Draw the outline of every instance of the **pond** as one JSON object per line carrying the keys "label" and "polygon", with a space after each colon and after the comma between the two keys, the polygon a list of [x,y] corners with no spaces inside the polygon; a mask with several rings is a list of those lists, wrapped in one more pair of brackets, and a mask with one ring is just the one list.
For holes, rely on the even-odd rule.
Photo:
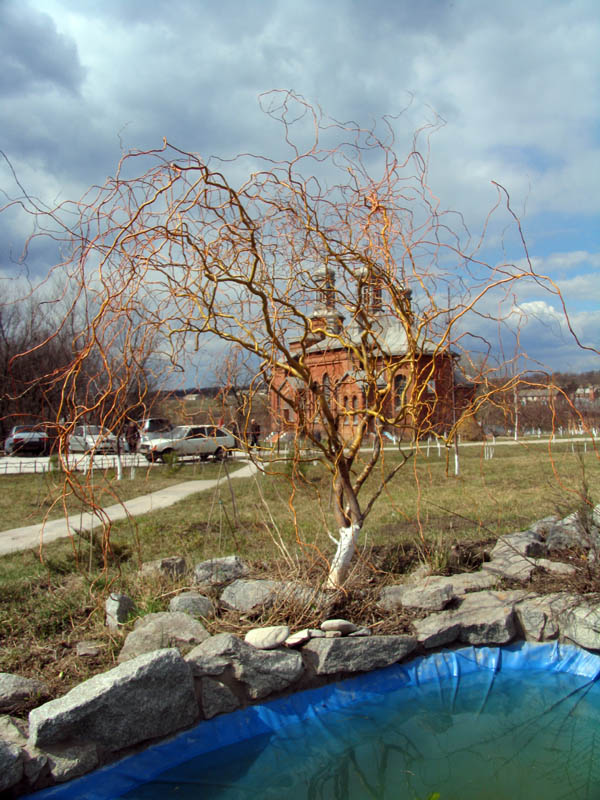
{"label": "pond", "polygon": [[175,739],[95,773],[94,789],[85,793],[80,781],[50,790],[55,797],[144,800],[159,798],[239,800],[253,797],[318,800],[378,798],[425,800],[439,795],[440,800],[594,799],[600,797],[600,752],[594,751],[600,716],[599,657],[570,646],[523,644],[506,648],[465,648],[433,655],[204,722]]}

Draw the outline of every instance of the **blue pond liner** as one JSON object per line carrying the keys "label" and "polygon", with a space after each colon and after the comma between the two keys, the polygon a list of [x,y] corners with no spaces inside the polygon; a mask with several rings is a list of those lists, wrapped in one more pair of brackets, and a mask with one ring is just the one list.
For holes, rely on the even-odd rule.
{"label": "blue pond liner", "polygon": [[331,798],[386,798],[424,800],[437,791],[441,800],[518,800],[522,798],[596,800],[600,791],[600,657],[570,645],[521,643],[501,648],[473,647],[441,652],[205,721],[173,738],[74,781],[29,796],[47,800],[155,800],[159,798],[240,800],[249,797],[324,800]]}

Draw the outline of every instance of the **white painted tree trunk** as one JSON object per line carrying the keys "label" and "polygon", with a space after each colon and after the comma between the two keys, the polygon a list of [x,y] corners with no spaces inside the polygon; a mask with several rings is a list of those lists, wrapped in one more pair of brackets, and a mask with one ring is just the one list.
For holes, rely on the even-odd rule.
{"label": "white painted tree trunk", "polygon": [[337,589],[341,587],[346,580],[349,570],[350,565],[356,549],[356,545],[361,529],[361,525],[355,524],[349,527],[339,529],[339,537],[337,541],[337,549],[331,564],[327,582],[326,588],[331,589]]}

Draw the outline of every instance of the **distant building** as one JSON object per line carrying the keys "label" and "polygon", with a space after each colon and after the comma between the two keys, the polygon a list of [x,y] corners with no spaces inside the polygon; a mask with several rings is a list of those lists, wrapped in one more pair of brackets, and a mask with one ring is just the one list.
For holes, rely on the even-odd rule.
{"label": "distant building", "polygon": [[[344,317],[335,309],[334,272],[324,268],[318,275],[317,303],[312,316],[312,337],[290,342],[290,350],[303,354],[303,363],[308,367],[313,385],[320,387],[336,413],[343,437],[350,440],[365,410],[374,407],[376,387],[385,392],[381,400],[381,416],[390,421],[384,427],[392,437],[412,436],[414,430],[443,432],[452,426],[474,393],[474,385],[464,379],[455,365],[455,357],[448,348],[441,348],[434,342],[424,342],[416,347],[416,354],[409,362],[410,351],[406,328],[399,319],[383,313],[381,285],[375,281],[363,299],[363,308],[367,311],[368,325],[361,326],[358,321],[344,329]],[[296,427],[299,414],[319,433],[320,426],[316,392],[310,390],[305,381],[290,376],[283,367],[273,373],[270,392],[271,414],[275,428],[285,431]],[[365,340],[375,342],[369,376],[365,374],[357,354]],[[409,308],[411,294],[407,289],[404,293]],[[369,422],[369,430],[375,430],[372,417]]]}

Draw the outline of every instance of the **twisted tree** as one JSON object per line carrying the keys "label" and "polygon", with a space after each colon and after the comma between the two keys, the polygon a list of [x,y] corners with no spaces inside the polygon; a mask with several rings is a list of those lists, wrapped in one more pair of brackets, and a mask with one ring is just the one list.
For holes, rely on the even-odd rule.
{"label": "twisted tree", "polygon": [[[294,434],[296,459],[307,450],[322,461],[329,473],[337,531],[329,532],[337,547],[329,562],[329,586],[344,583],[361,530],[374,503],[424,437],[435,436],[451,442],[461,424],[496,392],[506,392],[514,381],[495,354],[491,330],[512,335],[519,356],[515,298],[518,283],[531,280],[557,294],[549,280],[534,273],[506,192],[496,184],[497,199],[478,236],[472,238],[461,215],[442,208],[428,184],[428,141],[438,123],[418,131],[405,158],[397,154],[393,119],[369,128],[328,119],[298,96],[276,91],[262,98],[266,115],[282,126],[284,154],[278,158],[245,153],[228,162],[182,151],[165,141],[160,149],[125,154],[113,178],[92,190],[79,204],[53,211],[69,241],[69,258],[53,268],[88,298],[92,312],[68,368],[62,372],[62,416],[71,421],[93,410],[112,428],[131,411],[132,384],[138,393],[135,402],[144,402],[144,385],[135,386],[136,369],[149,362],[184,370],[201,351],[220,353],[224,346],[246,353],[255,375],[249,386],[269,386],[273,431]],[[497,214],[512,227],[514,258],[484,259],[485,233]],[[413,443],[389,469],[381,468],[384,445],[404,440]],[[91,381],[84,365],[91,358],[100,359],[102,378]],[[63,212],[77,213],[77,225]],[[462,356],[462,378],[456,365]],[[241,427],[246,430],[249,410]]]}

